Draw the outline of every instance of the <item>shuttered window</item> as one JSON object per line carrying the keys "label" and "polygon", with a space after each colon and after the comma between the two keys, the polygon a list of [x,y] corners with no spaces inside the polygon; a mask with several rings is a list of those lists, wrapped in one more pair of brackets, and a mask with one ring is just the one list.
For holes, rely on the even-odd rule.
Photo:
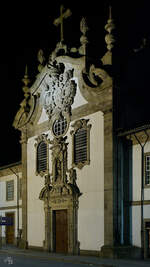
{"label": "shuttered window", "polygon": [[145,155],[145,183],[146,185],[150,185],[150,154],[149,153]]}
{"label": "shuttered window", "polygon": [[14,200],[14,180],[10,180],[12,181],[7,181],[6,184],[6,199],[7,201]]}
{"label": "shuttered window", "polygon": [[43,141],[41,141],[38,146],[37,149],[37,171],[38,173],[43,172],[47,170],[47,144]]}
{"label": "shuttered window", "polygon": [[72,135],[72,167],[76,167],[80,169],[82,169],[85,165],[89,165],[90,163],[90,130],[92,125],[87,123],[90,121],[88,120],[90,119],[82,119],[75,121],[75,123],[71,126],[75,129],[69,133]]}
{"label": "shuttered window", "polygon": [[77,130],[74,136],[74,163],[76,164],[78,163],[87,161],[87,130],[83,128],[82,128],[78,130]]}

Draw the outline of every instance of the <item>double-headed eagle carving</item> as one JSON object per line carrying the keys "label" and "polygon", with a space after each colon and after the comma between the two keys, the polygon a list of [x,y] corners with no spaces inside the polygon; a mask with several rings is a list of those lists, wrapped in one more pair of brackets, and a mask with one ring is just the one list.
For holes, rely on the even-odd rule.
{"label": "double-headed eagle carving", "polygon": [[56,65],[50,65],[50,74],[46,77],[45,81],[46,85],[44,93],[44,107],[50,119],[51,115],[58,114],[65,112],[71,113],[71,105],[73,104],[75,95],[76,93],[76,89],[77,85],[73,79],[73,73],[74,69],[68,70],[65,71],[65,68],[63,64],[58,64]]}

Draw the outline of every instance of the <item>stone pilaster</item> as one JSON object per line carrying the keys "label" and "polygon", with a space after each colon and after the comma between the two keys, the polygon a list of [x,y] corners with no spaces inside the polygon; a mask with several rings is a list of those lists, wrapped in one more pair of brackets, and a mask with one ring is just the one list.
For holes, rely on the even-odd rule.
{"label": "stone pilaster", "polygon": [[101,253],[103,257],[108,257],[113,258],[114,256],[114,246],[115,242],[114,229],[114,222],[115,224],[114,217],[114,165],[113,158],[114,150],[114,146],[113,125],[113,112],[110,110],[106,112],[104,112],[104,245],[101,250]]}
{"label": "stone pilaster", "polygon": [[73,253],[74,255],[78,255],[80,250],[79,246],[78,235],[78,215],[79,201],[76,197],[74,200],[73,207],[73,229],[74,227],[73,236],[74,234],[73,238],[74,248]]}
{"label": "stone pilaster", "polygon": [[25,128],[23,128],[21,132],[21,139],[20,144],[21,142],[22,156],[22,235],[19,246],[22,248],[27,249],[28,245],[27,238],[27,129]]}
{"label": "stone pilaster", "polygon": [[68,242],[69,240],[68,249],[68,253],[75,255],[77,255],[79,254],[78,239],[78,207],[78,198],[77,200],[75,196],[73,199],[73,203],[70,203],[69,207],[68,208],[68,217],[69,229],[68,234],[69,232],[69,237]]}
{"label": "stone pilaster", "polygon": [[114,244],[113,231],[113,127],[112,122],[113,124],[112,116],[112,112],[107,112],[109,113],[104,114],[104,228],[104,234],[105,232],[104,239],[104,244],[107,245],[112,245]]}
{"label": "stone pilaster", "polygon": [[48,204],[47,202],[44,208],[45,212],[45,237],[44,246],[43,246],[45,251],[51,251],[51,234],[50,236],[51,230],[50,228],[51,222],[50,223],[51,219],[50,206],[49,208]]}

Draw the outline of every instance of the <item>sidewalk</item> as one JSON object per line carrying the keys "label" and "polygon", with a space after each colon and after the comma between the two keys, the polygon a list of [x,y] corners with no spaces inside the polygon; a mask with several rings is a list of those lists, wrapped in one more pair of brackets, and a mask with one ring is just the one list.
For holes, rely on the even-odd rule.
{"label": "sidewalk", "polygon": [[58,254],[54,253],[50,253],[42,251],[34,251],[29,249],[27,250],[19,249],[15,247],[4,247],[0,249],[0,253],[5,253],[9,255],[17,255],[35,258],[45,259],[47,260],[64,262],[89,265],[89,266],[114,267],[128,267],[126,266],[133,267],[150,267],[150,260],[144,260],[146,261],[140,260],[133,260],[113,259],[103,259],[98,257],[88,256],[77,256]]}

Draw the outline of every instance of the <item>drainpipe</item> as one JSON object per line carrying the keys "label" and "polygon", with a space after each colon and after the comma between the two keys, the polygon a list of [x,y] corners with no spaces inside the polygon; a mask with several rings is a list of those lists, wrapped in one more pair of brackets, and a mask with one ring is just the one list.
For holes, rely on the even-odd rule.
{"label": "drainpipe", "polygon": [[12,173],[16,175],[17,179],[17,246],[19,246],[19,176],[16,172],[15,173],[13,169],[9,168],[12,172]]}
{"label": "drainpipe", "polygon": [[146,138],[145,142],[142,144],[136,135],[135,133],[134,136],[140,145],[141,147],[141,256],[143,260],[144,258],[144,224],[143,226],[144,222],[143,223],[144,215],[144,208],[143,210],[144,206],[144,148],[149,138],[149,136],[146,131],[145,129]]}

